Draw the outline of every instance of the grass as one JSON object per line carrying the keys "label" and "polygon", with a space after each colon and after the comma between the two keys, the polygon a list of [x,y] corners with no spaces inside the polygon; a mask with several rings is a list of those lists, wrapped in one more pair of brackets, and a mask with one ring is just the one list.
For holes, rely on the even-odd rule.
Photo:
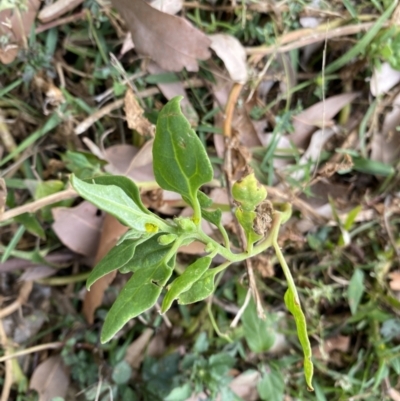
{"label": "grass", "polygon": [[[340,23],[374,22],[368,31],[327,41],[325,57],[321,49],[305,62],[301,61],[301,46],[288,51],[289,59],[299,78],[296,84],[281,91],[278,84],[287,84],[289,74],[274,60],[265,74],[275,81],[267,95],[252,99],[251,117],[266,120],[273,139],[269,146],[247,150],[253,154],[252,165],[264,183],[276,187],[288,197],[310,205],[314,210],[323,194],[316,192],[315,182],[327,183],[333,216],[329,221],[313,220],[311,228],[302,232],[298,225],[309,212],[307,208],[295,207],[295,224],[281,234],[281,245],[289,261],[306,313],[312,343],[321,356],[315,359],[315,393],[308,393],[303,379],[300,346],[295,342],[294,322],[285,314],[282,301],[285,287],[282,273],[272,255],[256,261],[257,283],[267,315],[267,321],[257,320],[254,305],[250,304],[236,329],[229,326],[245,298],[248,283],[241,264],[222,277],[213,301],[187,306],[175,306],[168,315],[172,328],[153,310],[147,312],[108,344],[100,345],[99,331],[106,312],[121,287],[121,277],[107,289],[105,302],[96,312],[94,325],[88,324],[82,314],[82,292],[89,265],[80,258],[73,264],[48,262],[47,255],[67,250],[52,229],[51,210],[35,212],[33,219],[1,222],[1,262],[17,258],[58,268],[57,276],[36,280],[29,302],[22,307],[22,319],[40,309],[39,295],[45,293],[47,320],[33,336],[14,347],[13,351],[60,341],[64,344],[61,351],[47,351],[61,356],[70,373],[72,400],[162,400],[185,400],[194,391],[204,391],[212,401],[221,388],[224,400],[234,399],[228,385],[241,372],[259,372],[258,392],[261,399],[281,401],[284,394],[294,400],[395,400],[389,389],[400,391],[400,329],[398,292],[391,290],[389,273],[399,269],[398,249],[399,245],[398,166],[370,160],[371,128],[376,120],[380,123],[386,112],[379,107],[386,97],[371,99],[367,80],[374,66],[385,61],[374,45],[384,33],[398,2],[366,1],[359,3],[348,1],[322,4],[322,16],[336,19],[341,15]],[[114,14],[92,2],[84,2],[87,12],[84,18],[29,37],[29,47],[9,66],[1,66],[0,106],[16,146],[5,147],[0,167],[8,189],[7,206],[13,208],[34,201],[37,187],[57,179],[66,188],[70,171],[85,178],[105,167],[97,155],[82,151],[82,137],[89,138],[98,148],[121,144],[141,144],[144,139],[125,125],[122,106],[104,116],[80,136],[74,134],[75,127],[103,105],[94,98],[110,91],[110,101],[122,98],[125,92],[125,78],[134,75],[135,90],[150,93],[142,99],[148,118],[154,123],[165,98],[155,89],[157,84],[202,78],[203,87],[188,85],[187,94],[200,120],[198,131],[217,172],[224,164],[214,148],[213,134],[222,134],[221,128],[214,126],[214,118],[222,108],[213,99],[214,69],[223,67],[221,62],[214,54],[211,64],[201,63],[200,72],[153,75],[142,69],[141,61],[130,53],[113,63],[109,53],[118,55],[121,39],[114,28],[120,25]],[[239,101],[244,103],[252,87],[259,83],[259,75],[268,60],[262,53],[268,46],[281,46],[279,40],[300,29],[300,18],[313,12],[307,2],[295,1],[281,6],[280,12],[262,13],[256,10],[261,3],[238,4],[232,12],[219,2],[215,10],[205,1],[198,7],[184,9],[187,18],[207,34],[224,33],[236,36],[245,47],[258,50],[248,58],[250,80]],[[349,91],[359,91],[362,95],[345,112],[340,126],[348,137],[355,129],[356,139],[349,148],[337,137],[325,147],[316,173],[310,164],[299,166],[303,149],[279,148],[279,138],[293,132],[293,116],[325,98]],[[23,374],[12,388],[9,399],[25,401],[37,398],[23,386],[24,378],[30,380],[37,365],[49,355],[42,351],[29,356],[20,366]],[[126,361],[129,346],[148,329],[153,330],[150,351],[141,350],[142,363],[136,368]],[[2,273],[2,291],[5,298],[0,311],[15,300],[23,268]],[[51,106],[49,115],[42,114],[47,91],[39,84],[43,82],[61,89],[64,102]],[[326,162],[343,159],[348,154],[353,164],[324,177],[322,169]],[[283,350],[276,354],[267,352],[276,338],[285,338]],[[278,158],[291,162],[288,166],[276,171],[274,164]],[[292,180],[290,174],[304,168],[304,177],[299,181]],[[0,364],[0,389],[5,384],[5,365]],[[181,255],[180,266],[187,266],[192,259],[190,255]],[[14,314],[1,320],[4,327],[18,315]],[[8,341],[15,341],[15,330],[7,333]],[[159,195],[152,193],[146,197],[151,203]],[[231,231],[232,244],[239,246],[235,234]],[[1,359],[8,349],[3,347],[0,351]],[[332,347],[339,338],[343,343]]]}

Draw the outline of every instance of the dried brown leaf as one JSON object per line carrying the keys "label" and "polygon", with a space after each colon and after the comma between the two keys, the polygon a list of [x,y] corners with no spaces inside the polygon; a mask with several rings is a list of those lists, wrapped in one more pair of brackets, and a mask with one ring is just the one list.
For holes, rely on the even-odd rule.
{"label": "dried brown leaf", "polygon": [[139,104],[134,95],[132,89],[128,88],[124,99],[125,105],[125,110],[127,122],[128,127],[137,131],[140,135],[149,136],[154,136],[155,130],[154,125],[149,122],[148,119],[143,116],[144,111]]}
{"label": "dried brown leaf", "polygon": [[140,366],[145,356],[145,350],[150,341],[151,337],[153,336],[154,330],[147,327],[140,336],[128,346],[125,356],[125,361],[134,369],[138,369]]}
{"label": "dried brown leaf", "polygon": [[396,129],[400,124],[400,93],[395,99],[393,103],[393,109],[386,114],[381,131],[374,134],[371,144],[371,159],[377,161],[388,164],[393,164],[398,161],[400,154],[400,132]]}
{"label": "dried brown leaf", "polygon": [[298,147],[305,148],[313,131],[318,127],[329,126],[332,119],[340,110],[355,99],[360,94],[356,93],[346,93],[334,96],[333,96],[323,101],[317,103],[303,111],[293,118],[293,123],[294,131],[290,138],[293,143]]}
{"label": "dried brown leaf", "polygon": [[57,0],[57,1],[44,7],[38,15],[38,19],[43,23],[49,22],[55,19],[72,10],[85,1],[83,0]]}
{"label": "dried brown leaf", "polygon": [[379,96],[386,93],[396,85],[400,82],[400,71],[396,70],[391,67],[389,63],[384,63],[379,67],[375,67],[371,78],[370,85],[370,90],[373,96]]}
{"label": "dried brown leaf", "polygon": [[8,37],[8,42],[0,48],[0,62],[4,64],[9,64],[14,60],[18,53],[19,46],[23,45],[26,38],[28,36],[40,5],[40,0],[27,0],[26,7],[26,11],[20,12],[16,6],[14,9],[7,9],[0,12],[0,36]]}
{"label": "dried brown leaf", "polygon": [[210,57],[210,53],[208,49],[210,41],[202,32],[192,26],[189,22],[182,18],[164,13],[155,9],[143,0],[112,0],[112,3],[126,22],[132,35],[133,42],[138,53],[148,56],[154,60],[163,68],[170,71],[179,71],[185,68],[189,71],[198,71],[198,66],[197,59],[204,60]]}
{"label": "dried brown leaf", "polygon": [[400,401],[400,392],[393,388],[389,388],[387,392],[388,396],[390,397],[392,401]]}
{"label": "dried brown leaf", "polygon": [[396,272],[392,272],[388,275],[391,280],[389,284],[391,290],[396,291],[400,291],[400,272],[398,271],[394,271]]}
{"label": "dried brown leaf", "polygon": [[233,81],[242,84],[246,83],[248,78],[246,60],[246,53],[244,48],[240,42],[233,36],[225,34],[216,34],[208,36],[212,41],[210,46],[223,61],[225,66],[228,71],[230,76]]}
{"label": "dried brown leaf", "polygon": [[[96,264],[112,249],[122,235],[127,231],[127,227],[118,222],[115,218],[107,214],[104,220],[100,240],[98,245],[95,263]],[[86,292],[83,304],[83,313],[87,321],[91,324],[94,322],[94,315],[95,311],[102,303],[104,293],[114,279],[117,272],[114,271],[96,281],[91,287],[90,291]]]}
{"label": "dried brown leaf", "polygon": [[149,3],[153,8],[154,8],[165,13],[173,15],[177,14],[182,8],[183,4],[183,0],[155,0]]}
{"label": "dried brown leaf", "polygon": [[55,221],[52,226],[53,229],[62,243],[74,252],[88,256],[92,256],[95,254],[100,237],[104,214],[100,213],[96,207],[90,203],[85,201],[75,207],[71,208],[58,207],[51,210]]}
{"label": "dried brown leaf", "polygon": [[317,346],[313,347],[313,356],[318,359],[323,359],[328,358],[330,353],[334,351],[347,352],[350,346],[350,337],[348,336],[337,335],[337,336],[326,339],[323,343],[322,349]]}
{"label": "dried brown leaf", "polygon": [[50,401],[56,397],[64,397],[66,396],[69,384],[69,377],[67,373],[61,357],[59,356],[51,356],[37,366],[31,378],[29,388],[37,391],[39,395],[39,401]]}

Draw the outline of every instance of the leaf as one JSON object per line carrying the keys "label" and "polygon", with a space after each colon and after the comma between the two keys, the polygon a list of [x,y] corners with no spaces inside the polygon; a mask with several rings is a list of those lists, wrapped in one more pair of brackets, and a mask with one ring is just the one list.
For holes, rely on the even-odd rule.
{"label": "leaf", "polygon": [[364,272],[360,269],[356,269],[353,274],[349,284],[348,291],[348,299],[351,312],[353,315],[356,313],[358,306],[360,302],[365,289],[364,284]]}
{"label": "leaf", "polygon": [[132,228],[144,233],[148,231],[148,224],[158,229],[162,223],[160,220],[153,216],[143,212],[141,209],[124,190],[115,185],[109,185],[89,184],[72,175],[71,180],[72,185],[78,194],[101,209],[114,216],[124,224]]}
{"label": "leaf", "polygon": [[101,233],[102,226],[104,218],[104,213],[98,214],[98,208],[87,201],[81,203],[77,206],[72,208],[59,207],[51,209],[54,220],[52,227],[57,236],[64,245],[76,253],[91,257],[95,255]]}
{"label": "leaf", "polygon": [[296,324],[298,337],[304,354],[304,372],[307,385],[309,390],[312,391],[313,389],[312,383],[313,373],[313,364],[311,360],[312,354],[311,347],[308,336],[306,322],[304,314],[298,301],[296,301],[295,297],[290,287],[286,292],[284,298],[285,303],[288,309],[293,316]]}
{"label": "leaf", "polygon": [[126,240],[120,244],[113,247],[106,255],[95,267],[90,274],[87,280],[86,285],[87,289],[90,290],[91,285],[95,282],[102,277],[115,270],[123,268],[133,257],[137,246],[144,241],[146,241],[148,237],[139,237],[141,238]]}
{"label": "leaf", "polygon": [[257,217],[257,213],[253,211],[247,211],[242,209],[242,207],[238,207],[235,211],[235,215],[239,223],[242,227],[244,231],[246,236],[247,244],[252,244],[257,241],[261,239],[264,235],[257,234],[254,229],[254,223]]}
{"label": "leaf", "polygon": [[14,220],[19,223],[24,225],[25,228],[32,234],[37,236],[42,239],[46,239],[46,236],[44,230],[36,217],[33,213],[25,213],[15,217]]}
{"label": "leaf", "polygon": [[8,38],[9,42],[2,46],[0,50],[0,62],[4,64],[8,64],[12,62],[18,54],[19,46],[24,45],[24,38],[28,37],[32,26],[41,3],[39,0],[27,0],[26,5],[26,9],[20,11],[13,0],[12,2],[11,0],[9,9],[4,9],[2,4],[0,4],[0,37]]}
{"label": "leaf", "polygon": [[121,360],[114,368],[112,374],[112,378],[115,384],[126,384],[130,379],[132,374],[132,370],[129,364],[124,360]]}
{"label": "leaf", "polygon": [[[126,227],[119,223],[117,219],[112,216],[107,214],[103,222],[102,231],[96,254],[95,263],[96,264],[105,257],[105,256],[116,244],[121,236],[127,231]],[[114,271],[102,277],[91,286],[91,291],[87,291],[84,298],[82,311],[89,324],[93,324],[95,311],[102,303],[104,293],[108,288],[114,279],[117,272]]]}
{"label": "leaf", "polygon": [[138,244],[136,248],[134,257],[128,262],[124,266],[125,271],[129,271],[134,272],[140,269],[147,269],[161,262],[165,257],[171,249],[173,244],[165,245],[160,244],[158,240],[162,233],[159,233],[146,240],[145,242]]}
{"label": "leaf", "polygon": [[122,290],[106,316],[101,335],[101,343],[107,342],[131,319],[139,315],[153,306],[156,302],[165,284],[173,273],[174,257],[168,262],[163,259],[157,263],[137,270],[130,279]]}
{"label": "leaf", "polygon": [[137,131],[140,135],[147,136],[154,136],[154,125],[150,123],[148,119],[143,116],[144,111],[141,107],[136,99],[132,89],[128,87],[124,99],[127,124],[129,128]]}
{"label": "leaf", "polygon": [[259,353],[267,351],[273,346],[275,339],[274,326],[272,320],[274,315],[268,314],[266,319],[260,319],[257,313],[256,306],[253,299],[251,299],[241,318],[243,325],[245,339],[250,349],[254,352]]}
{"label": "leaf", "polygon": [[227,70],[228,70],[230,76],[233,81],[239,83],[244,84],[248,80],[246,61],[246,52],[240,41],[233,36],[225,34],[215,34],[213,35],[209,35],[211,42],[210,46],[223,61]]}
{"label": "leaf", "polygon": [[213,204],[213,200],[201,191],[197,191],[197,198],[201,207],[201,209],[202,217],[216,226],[220,226],[222,217],[222,212],[219,208],[211,211],[204,209],[209,207]]}
{"label": "leaf", "polygon": [[86,181],[87,182],[92,182],[96,184],[103,185],[114,185],[122,189],[135,203],[142,212],[148,214],[152,214],[142,203],[140,195],[140,191],[136,184],[132,180],[125,176],[117,175],[105,175],[99,176]]}
{"label": "leaf", "polygon": [[51,356],[38,365],[32,375],[30,382],[29,388],[37,391],[39,395],[39,401],[46,401],[51,400],[56,397],[64,397],[66,396],[69,384],[69,378],[62,360],[60,356]]}
{"label": "leaf", "polygon": [[192,392],[191,386],[189,382],[179,387],[174,388],[168,395],[164,400],[167,401],[185,401],[191,396]]}
{"label": "leaf", "polygon": [[193,284],[189,290],[184,292],[179,295],[178,303],[183,305],[188,304],[194,303],[202,300],[206,298],[211,295],[214,291],[215,287],[214,281],[215,275],[220,271],[216,268],[208,271],[197,281]]}
{"label": "leaf", "polygon": [[155,177],[158,184],[164,189],[179,193],[192,207],[197,201],[197,192],[200,186],[212,180],[213,176],[213,170],[205,149],[201,142],[182,113],[179,104],[181,97],[178,96],[167,103],[159,114],[156,130],[156,135],[153,146],[153,165]]}
{"label": "leaf", "polygon": [[154,60],[163,68],[169,71],[179,71],[185,68],[189,71],[198,71],[197,59],[205,60],[211,56],[208,47],[211,41],[202,32],[195,28],[188,22],[185,19],[164,13],[155,9],[142,0],[111,0],[114,6],[125,20],[131,33],[135,48],[138,53],[148,56]]}
{"label": "leaf", "polygon": [[268,367],[268,371],[264,371],[262,379],[258,383],[257,387],[261,400],[266,401],[283,401],[284,397],[285,382],[281,373],[278,369],[271,365]]}
{"label": "leaf", "polygon": [[178,298],[181,293],[188,291],[195,282],[200,279],[203,274],[204,274],[211,264],[212,258],[208,257],[204,257],[198,259],[193,263],[185,270],[181,276],[174,280],[164,298],[161,310],[164,314],[171,306],[174,300]]}

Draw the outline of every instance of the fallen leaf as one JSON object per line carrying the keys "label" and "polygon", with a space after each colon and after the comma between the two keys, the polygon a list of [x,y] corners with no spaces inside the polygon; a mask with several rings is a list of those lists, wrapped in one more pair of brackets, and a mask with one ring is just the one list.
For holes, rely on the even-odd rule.
{"label": "fallen leaf", "polygon": [[39,396],[39,401],[50,401],[56,397],[64,398],[67,393],[69,382],[69,377],[67,373],[61,357],[59,356],[51,356],[37,366],[31,377],[29,388],[37,391]]}
{"label": "fallen leaf", "polygon": [[152,7],[158,10],[168,14],[174,15],[178,13],[182,8],[183,4],[183,0],[154,0],[149,3]]}
{"label": "fallen leaf", "polygon": [[146,328],[140,336],[128,346],[125,356],[125,361],[134,369],[138,369],[140,366],[143,360],[146,355],[145,350],[149,343],[153,335],[154,329]]}
{"label": "fallen leaf", "polygon": [[57,1],[44,7],[38,15],[38,19],[43,23],[46,23],[56,19],[68,12],[72,10],[85,1],[83,0],[57,0]]}
{"label": "fallen leaf", "polygon": [[260,373],[257,371],[248,371],[240,374],[232,380],[229,386],[234,393],[239,397],[245,401],[255,401],[259,399],[257,388],[257,384],[260,379]]}
{"label": "fallen leaf", "polygon": [[390,397],[392,401],[400,401],[400,392],[393,388],[389,388],[387,392],[388,396]]}
{"label": "fallen leaf", "polygon": [[355,99],[360,94],[356,93],[345,93],[339,95],[333,96],[323,101],[321,101],[306,109],[293,118],[293,122],[294,132],[290,135],[290,139],[298,148],[305,148],[313,131],[315,131],[316,127],[328,126],[333,117],[344,107]]}
{"label": "fallen leaf", "polygon": [[290,175],[292,179],[296,181],[300,181],[306,174],[306,170],[305,166],[312,171],[316,163],[320,158],[323,147],[328,140],[335,134],[334,129],[326,128],[315,131],[312,135],[310,143],[305,153],[303,154],[298,163],[298,169]]}
{"label": "fallen leaf", "polygon": [[313,346],[313,356],[318,359],[328,359],[330,354],[334,351],[347,352],[350,346],[350,337],[348,336],[337,335],[337,336],[324,340],[322,345],[322,349],[318,346]]}
{"label": "fallen leaf", "polygon": [[74,252],[87,256],[92,256],[95,254],[100,237],[104,214],[98,211],[97,207],[86,201],[73,208],[58,207],[51,210],[55,221],[52,226],[53,229],[62,243]]}
{"label": "fallen leaf", "polygon": [[128,88],[126,92],[124,100],[125,104],[125,110],[127,122],[128,127],[137,131],[140,135],[149,136],[154,136],[155,132],[155,128],[153,124],[150,123],[148,119],[143,116],[144,111],[139,104],[134,95],[132,89]]}
{"label": "fallen leaf", "polygon": [[[128,228],[120,223],[113,216],[106,214],[102,227],[101,236],[98,245],[95,263],[96,264],[112,249],[119,239],[128,229]],[[104,293],[114,279],[118,271],[114,271],[101,278],[92,285],[90,291],[87,291],[83,302],[83,308],[82,310],[85,317],[89,324],[94,323],[94,314],[96,310],[102,303]]]}
{"label": "fallen leaf", "polygon": [[396,85],[400,82],[400,71],[395,70],[391,67],[389,63],[385,62],[379,67],[374,68],[370,83],[370,90],[373,96],[379,96],[386,93]]}
{"label": "fallen leaf", "polygon": [[[199,118],[198,114],[193,106],[190,102],[189,98],[182,82],[178,82],[164,83],[157,83],[157,85],[163,95],[169,100],[176,96],[183,96],[180,106],[181,106],[182,112],[189,121],[192,126],[196,126],[198,124]],[[147,70],[152,74],[162,74],[166,72],[166,71],[153,62],[150,62],[147,67]]]}
{"label": "fallen leaf", "polygon": [[26,5],[26,11],[19,11],[17,7],[10,9],[6,9],[0,12],[0,36],[1,36],[8,40],[0,49],[0,62],[7,64],[11,63],[16,58],[20,46],[24,44],[24,42],[29,34],[40,5],[40,0],[27,0]]}
{"label": "fallen leaf", "polygon": [[398,161],[400,154],[400,132],[396,129],[400,124],[400,94],[396,96],[393,102],[393,109],[385,115],[385,116],[381,131],[374,134],[371,144],[371,159],[377,161],[387,164],[393,164]]}
{"label": "fallen leaf", "polygon": [[185,19],[167,14],[157,10],[143,0],[111,0],[114,6],[125,20],[132,35],[132,39],[137,52],[151,58],[155,61],[163,68],[169,71],[179,71],[185,68],[189,71],[198,71],[198,66],[197,59],[204,60],[210,58],[210,53],[208,49],[210,42],[206,35],[194,27]]}
{"label": "fallen leaf", "polygon": [[224,34],[216,34],[207,36],[211,39],[211,44],[210,46],[222,60],[230,76],[233,81],[242,84],[246,83],[248,78],[246,60],[246,53],[244,48],[238,39],[230,35]]}
{"label": "fallen leaf", "polygon": [[400,291],[400,272],[398,271],[394,271],[396,272],[392,272],[388,275],[391,280],[389,284],[391,290],[396,291]]}
{"label": "fallen leaf", "polygon": [[33,281],[38,280],[42,278],[49,277],[55,275],[58,271],[58,270],[45,265],[39,265],[26,270],[20,277],[19,280],[22,281]]}

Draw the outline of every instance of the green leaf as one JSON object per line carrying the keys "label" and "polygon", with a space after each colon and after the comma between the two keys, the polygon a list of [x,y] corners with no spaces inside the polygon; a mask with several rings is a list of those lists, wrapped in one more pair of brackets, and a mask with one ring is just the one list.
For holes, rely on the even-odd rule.
{"label": "green leaf", "polygon": [[248,211],[243,209],[240,205],[235,211],[235,215],[239,223],[242,227],[244,231],[246,236],[247,244],[252,244],[257,241],[261,239],[263,236],[255,232],[254,228],[254,223],[257,217],[257,213],[253,211]]}
{"label": "green leaf", "polygon": [[201,191],[198,191],[197,193],[197,197],[202,208],[208,208],[213,204],[213,200]]}
{"label": "green leaf", "polygon": [[259,204],[266,199],[267,195],[267,191],[265,187],[260,184],[253,173],[251,173],[242,179],[234,183],[232,187],[232,195],[235,200],[240,203],[241,207],[244,211],[254,211]]}
{"label": "green leaf", "polygon": [[146,214],[152,214],[143,204],[141,200],[140,193],[139,189],[133,181],[127,177],[123,176],[117,176],[105,175],[103,176],[99,176],[86,181],[88,182],[92,182],[96,184],[103,185],[114,185],[122,189],[135,203],[142,212]]}
{"label": "green leaf", "polygon": [[135,272],[141,269],[146,269],[150,268],[155,265],[160,263],[166,256],[174,244],[164,245],[160,244],[158,238],[165,234],[159,233],[139,244],[136,248],[134,258],[131,258],[123,267],[126,273],[128,271]]}
{"label": "green leaf", "polygon": [[95,282],[102,277],[115,270],[123,268],[133,257],[137,246],[149,237],[141,237],[141,238],[125,240],[125,241],[114,247],[104,256],[91,272],[87,280],[86,285],[87,289],[90,290],[91,285]]}
{"label": "green leaf", "polygon": [[214,280],[216,274],[221,271],[216,268],[208,271],[197,281],[193,284],[189,290],[184,292],[179,295],[178,303],[183,305],[188,304],[194,303],[202,300],[206,298],[211,295],[214,291],[215,287]]}
{"label": "green leaf", "polygon": [[174,388],[168,395],[164,400],[167,401],[184,401],[191,397],[192,392],[192,389],[189,383],[187,383],[182,386]]}
{"label": "green leaf", "polygon": [[108,342],[129,320],[139,315],[153,306],[156,302],[165,284],[172,274],[175,261],[175,256],[167,262],[163,259],[157,263],[146,268],[141,268],[136,271],[122,290],[109,311],[107,315],[102,329],[101,338],[102,343]]}
{"label": "green leaf", "polygon": [[178,298],[180,294],[184,292],[189,290],[196,281],[199,280],[209,267],[213,258],[208,257],[204,257],[198,259],[193,263],[185,270],[181,276],[174,280],[164,298],[161,310],[164,314],[171,306],[174,300]]}
{"label": "green leaf", "polygon": [[123,360],[117,364],[114,368],[112,374],[112,378],[115,384],[123,384],[127,383],[130,379],[132,374],[132,369],[128,363],[124,360]]}
{"label": "green leaf", "polygon": [[24,213],[14,218],[15,221],[21,224],[32,234],[37,236],[42,239],[45,239],[46,237],[45,233],[43,229],[35,215],[31,213]]}
{"label": "green leaf", "polygon": [[213,176],[213,170],[205,149],[200,140],[181,111],[179,103],[182,97],[178,96],[169,101],[160,112],[157,123],[155,140],[153,146],[153,165],[155,177],[158,184],[164,189],[177,192],[196,210],[197,200],[197,190],[204,184],[212,180]]}
{"label": "green leaf", "polygon": [[360,269],[356,269],[354,272],[349,284],[348,291],[348,300],[350,308],[352,315],[356,313],[363,294],[365,289],[364,284],[364,272]]}
{"label": "green leaf", "polygon": [[267,351],[271,348],[275,341],[275,326],[272,320],[273,318],[268,312],[266,319],[260,319],[257,314],[256,307],[253,299],[251,299],[241,318],[243,326],[245,339],[250,349],[254,352],[259,353]]}
{"label": "green leaf", "polygon": [[269,370],[264,373],[262,378],[257,385],[257,389],[261,400],[266,401],[282,401],[284,398],[284,394],[285,384],[281,373],[278,369],[271,365],[267,369]]}
{"label": "green leaf", "polygon": [[298,301],[296,301],[295,297],[290,287],[286,292],[284,298],[285,303],[287,307],[290,312],[294,317],[297,329],[298,336],[304,355],[304,372],[307,385],[309,390],[312,391],[313,364],[311,360],[312,354],[311,347],[308,336],[306,322],[304,314]]}
{"label": "green leaf", "polygon": [[100,209],[105,211],[115,217],[127,226],[144,233],[149,232],[153,232],[161,227],[165,228],[166,224],[153,216],[143,212],[135,202],[119,187],[115,185],[108,185],[90,184],[83,181],[72,175],[71,180],[72,185],[81,197],[92,203]]}

